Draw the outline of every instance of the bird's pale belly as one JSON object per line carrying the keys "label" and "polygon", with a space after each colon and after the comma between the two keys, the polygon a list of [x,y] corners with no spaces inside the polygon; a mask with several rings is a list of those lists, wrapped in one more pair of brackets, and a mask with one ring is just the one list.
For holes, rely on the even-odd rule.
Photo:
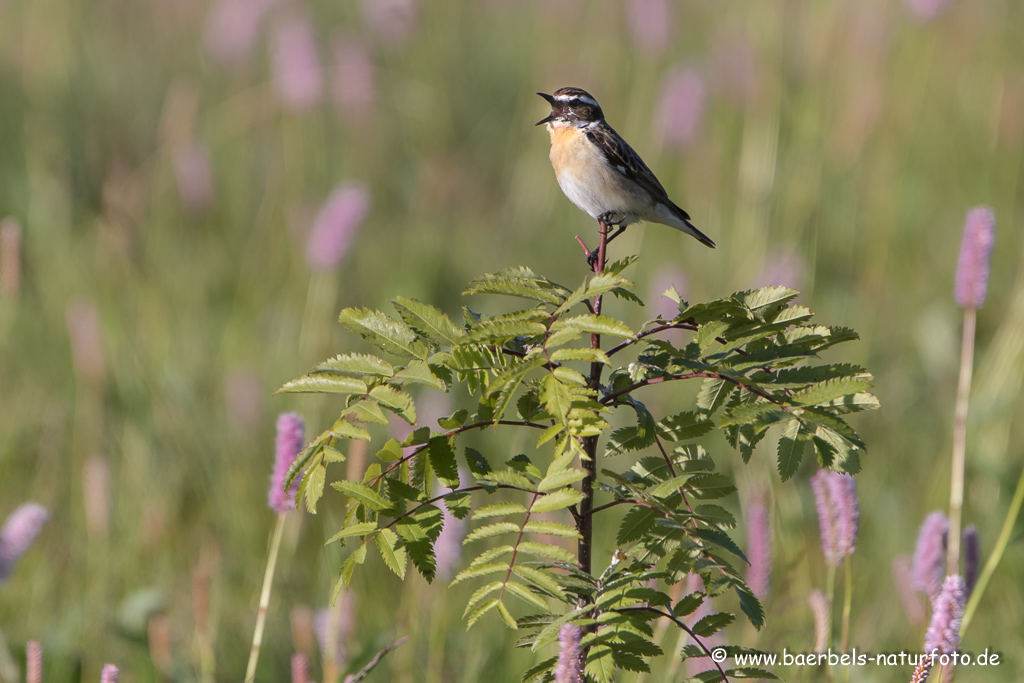
{"label": "bird's pale belly", "polygon": [[558,132],[552,134],[551,162],[555,170],[558,183],[564,193],[576,206],[595,219],[609,211],[623,217],[622,226],[640,221],[640,217],[653,209],[652,202],[637,186],[616,170],[608,165],[594,146],[582,135],[573,135],[567,139],[557,139],[567,133]]}

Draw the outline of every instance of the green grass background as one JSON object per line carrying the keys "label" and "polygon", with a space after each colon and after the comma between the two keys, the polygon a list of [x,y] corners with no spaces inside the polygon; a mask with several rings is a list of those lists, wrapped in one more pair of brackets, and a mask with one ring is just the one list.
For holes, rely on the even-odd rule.
{"label": "green grass background", "polygon": [[[220,67],[202,48],[205,0],[0,0],[0,216],[14,216],[23,226],[23,274],[19,295],[0,301],[0,517],[28,499],[46,504],[53,518],[12,579],[0,588],[0,627],[18,658],[27,639],[43,641],[47,681],[97,680],[104,661],[118,663],[125,681],[198,680],[200,654],[193,613],[193,573],[208,579],[217,680],[240,680],[244,670],[273,517],[265,502],[276,414],[293,408],[305,415],[310,432],[328,427],[336,404],[319,398],[271,396],[274,389],[330,354],[364,347],[333,321],[343,305],[384,307],[396,295],[414,296],[458,314],[463,284],[477,274],[520,263],[574,288],[586,271],[573,234],[593,240],[595,226],[560,194],[547,160],[548,136],[532,124],[548,112],[535,93],[573,84],[587,89],[719,249],[713,252],[661,225],[633,227],[611,250],[642,255],[631,274],[652,310],[651,283],[664,267],[684,273],[692,302],[763,284],[763,272],[784,253],[802,261],[801,298],[822,323],[852,326],[864,339],[826,360],[864,363],[874,374],[883,409],[856,422],[869,447],[858,482],[863,516],[854,566],[853,643],[875,653],[919,648],[924,628],[908,624],[891,577],[892,557],[911,551],[923,515],[948,505],[949,459],[961,313],[951,296],[963,218],[972,205],[992,205],[999,225],[988,300],[981,312],[969,431],[965,522],[978,525],[985,553],[992,548],[1021,468],[1024,289],[1021,284],[1020,177],[1024,136],[1024,4],[1010,0],[955,0],[932,22],[917,22],[900,1],[672,2],[671,42],[662,50],[644,50],[631,38],[621,0],[422,1],[408,39],[390,43],[368,34],[359,4],[307,0],[330,81],[329,40],[343,29],[365,36],[373,58],[378,98],[369,116],[339,117],[329,99],[301,114],[282,107],[270,86],[266,36],[241,68]],[[397,581],[373,558],[352,586],[357,626],[346,643],[353,668],[398,636],[411,637],[369,680],[513,682],[535,659],[509,648],[515,637],[492,618],[466,634],[460,611],[472,587]],[[772,490],[775,557],[767,627],[759,633],[739,622],[727,631],[730,641],[771,650],[809,651],[814,635],[805,595],[825,578],[805,466],[795,480],[780,484],[767,446],[745,467],[721,440],[707,443],[725,470],[737,472],[742,493],[763,485]],[[330,493],[321,514],[289,520],[258,680],[287,680],[292,607],[325,605],[341,552],[322,549],[345,500]],[[959,670],[959,681],[1019,680],[1024,566],[1018,530],[965,639],[965,650],[1002,652],[1001,668]],[[373,205],[350,254],[335,272],[315,275],[304,262],[305,232],[316,209],[338,182],[365,182]],[[683,151],[663,145],[653,116],[664,76],[681,63],[706,75],[707,99],[698,139]],[[200,215],[183,210],[172,166],[173,144],[182,129],[209,150],[215,201]],[[66,313],[77,301],[98,310],[104,365],[98,377],[75,372]],[[87,527],[83,473],[90,457],[109,465],[109,525]],[[733,96],[720,63],[744,42],[752,51],[753,96]],[[227,405],[226,378],[233,373],[258,382],[248,419]],[[162,614],[171,652],[153,662],[145,623],[148,613]],[[909,670],[851,669],[850,681],[908,680]],[[512,455],[518,446],[495,437],[480,443],[495,460]],[[643,315],[614,300],[608,312],[638,323]],[[194,116],[168,106],[183,95],[196,101]],[[792,669],[790,680],[817,680],[819,673]],[[685,396],[659,395],[663,406],[685,405]],[[664,660],[649,680],[671,680]],[[475,298],[477,311],[508,304]],[[610,531],[597,557],[613,550]],[[264,35],[283,10],[271,11]]]}

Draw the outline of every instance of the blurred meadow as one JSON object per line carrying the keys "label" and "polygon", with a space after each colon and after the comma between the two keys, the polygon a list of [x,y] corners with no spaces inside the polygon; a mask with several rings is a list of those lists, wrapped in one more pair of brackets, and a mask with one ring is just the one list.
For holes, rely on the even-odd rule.
{"label": "blurred meadow", "polygon": [[[873,372],[882,408],[855,421],[868,446],[857,481],[862,524],[853,563],[852,645],[877,654],[922,647],[924,597],[902,595],[893,578],[893,558],[913,551],[918,528],[929,511],[947,508],[961,315],[951,292],[965,213],[978,204],[994,208],[998,229],[987,302],[978,314],[978,343],[968,431],[964,522],[978,526],[984,559],[993,548],[1023,464],[1024,240],[1019,229],[1024,138],[1024,4],[1010,0],[738,0],[727,2],[652,0],[362,0],[0,0],[0,520],[27,500],[46,506],[51,520],[0,591],[0,628],[21,670],[27,640],[43,643],[46,681],[96,681],[105,662],[117,663],[124,681],[240,680],[244,672],[274,514],[266,505],[277,414],[294,409],[306,419],[308,438],[330,425],[340,405],[326,398],[272,395],[279,386],[333,353],[366,349],[334,321],[342,306],[384,307],[396,295],[416,297],[458,315],[464,285],[477,274],[522,264],[574,289],[587,272],[574,234],[594,244],[596,226],[561,194],[549,165],[547,133],[533,126],[549,109],[534,93],[572,84],[587,89],[718,249],[713,252],[661,225],[631,227],[611,248],[613,258],[637,252],[642,258],[630,271],[651,317],[665,308],[659,294],[672,284],[692,302],[771,283],[794,286],[822,324],[852,326],[863,339],[826,360],[860,363]],[[461,613],[472,586],[397,580],[373,557],[343,596],[342,656],[350,673],[399,636],[411,637],[370,675],[369,681],[512,682],[536,660],[495,617],[466,632]],[[768,495],[774,561],[762,632],[739,620],[726,633],[730,641],[771,651],[810,651],[815,638],[807,595],[826,581],[808,477],[817,469],[810,455],[794,480],[780,484],[770,443],[747,465],[720,439],[706,445],[741,490],[725,503],[738,513],[752,496]],[[257,680],[287,680],[292,653],[306,653],[318,681],[321,658],[308,624],[328,600],[342,550],[322,545],[335,531],[345,498],[329,491],[320,515],[289,515]],[[960,681],[1017,681],[1024,666],[1024,558],[1019,525],[964,640],[964,650],[1001,652],[1001,667],[959,669]],[[853,681],[908,680],[911,669],[851,668]],[[502,461],[520,446],[490,440],[480,447]],[[668,656],[647,680],[678,680]],[[790,680],[814,680],[819,671],[781,670]],[[609,314],[641,319],[612,299]],[[436,418],[458,403],[421,406]],[[597,556],[608,558],[615,535],[608,531]],[[474,298],[476,311],[505,304]]]}

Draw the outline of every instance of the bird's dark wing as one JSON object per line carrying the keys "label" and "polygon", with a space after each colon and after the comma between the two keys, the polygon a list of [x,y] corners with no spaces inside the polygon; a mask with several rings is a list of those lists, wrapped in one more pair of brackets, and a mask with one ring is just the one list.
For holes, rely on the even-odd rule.
{"label": "bird's dark wing", "polygon": [[612,128],[602,121],[600,124],[589,127],[586,132],[587,138],[599,148],[611,167],[617,170],[649,193],[655,201],[676,209],[682,214],[682,218],[689,220],[689,215],[674,204],[661,184],[654,174],[630,145],[623,140]]}

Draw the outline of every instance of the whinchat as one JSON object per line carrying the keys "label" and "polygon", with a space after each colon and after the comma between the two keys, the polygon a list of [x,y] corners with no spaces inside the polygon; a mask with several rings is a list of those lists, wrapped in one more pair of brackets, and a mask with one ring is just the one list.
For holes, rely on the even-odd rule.
{"label": "whinchat", "polygon": [[558,182],[565,195],[579,208],[592,217],[618,229],[611,237],[618,236],[626,226],[643,220],[668,225],[692,236],[708,247],[715,248],[715,243],[693,225],[688,214],[671,200],[660,182],[636,152],[607,124],[601,107],[591,95],[580,88],[567,87],[556,90],[552,95],[537,93],[553,107],[551,113],[536,125],[546,124],[551,143],[550,158]]}

